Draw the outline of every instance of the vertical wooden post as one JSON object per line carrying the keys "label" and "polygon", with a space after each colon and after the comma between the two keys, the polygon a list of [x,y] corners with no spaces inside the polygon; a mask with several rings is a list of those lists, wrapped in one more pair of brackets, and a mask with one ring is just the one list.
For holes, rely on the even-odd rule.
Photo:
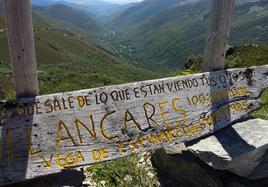
{"label": "vertical wooden post", "polygon": [[5,95],[2,87],[0,85],[0,101],[4,99],[5,97]]}
{"label": "vertical wooden post", "polygon": [[15,82],[16,96],[18,98],[25,97],[29,97],[38,95],[39,91],[38,87],[37,68],[35,51],[33,31],[32,18],[30,0],[4,0],[4,7],[6,23],[7,30],[8,36],[9,48]]}
{"label": "vertical wooden post", "polygon": [[204,70],[202,71],[211,71],[224,69],[224,63],[228,40],[230,33],[231,25],[231,21],[233,16],[234,8],[234,4],[235,0],[212,0],[212,11],[210,17],[209,33],[208,34],[203,65],[202,69]]}
{"label": "vertical wooden post", "polygon": [[[29,97],[33,97],[39,94],[37,69],[35,49],[34,40],[32,20],[32,16],[30,0],[3,0],[4,6],[6,24],[8,36],[9,48],[15,82],[16,94],[16,98]],[[22,184],[17,185],[33,186],[37,186],[34,184],[38,184],[40,186],[51,186],[52,184],[55,186],[65,186],[69,184],[72,186],[80,186],[85,178],[82,171],[67,171],[61,174],[48,176],[38,179],[31,181],[27,181]]]}

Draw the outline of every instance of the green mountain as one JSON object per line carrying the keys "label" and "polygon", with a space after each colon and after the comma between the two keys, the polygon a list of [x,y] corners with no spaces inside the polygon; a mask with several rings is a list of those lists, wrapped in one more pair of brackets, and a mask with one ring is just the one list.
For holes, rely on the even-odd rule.
{"label": "green mountain", "polygon": [[82,29],[93,35],[100,35],[104,33],[105,31],[104,27],[103,27],[87,14],[81,11],[62,4],[54,4],[50,6],[39,7],[35,7],[35,10],[47,16],[48,17],[58,20],[64,21]]}
{"label": "green mountain", "polygon": [[89,15],[92,16],[94,15],[97,18],[103,17],[108,15],[124,7],[124,5],[120,5],[115,3],[111,3],[104,1],[97,0],[91,1],[79,1],[61,0],[31,0],[31,3],[36,6],[48,6],[56,4],[60,4],[64,5],[80,10]]}
{"label": "green mountain", "polygon": [[250,43],[257,42],[255,43],[262,44],[267,44],[268,42],[268,1],[264,0],[260,0],[262,1],[254,2],[244,3],[238,6],[235,16],[235,20],[233,24],[233,28],[230,39],[233,44]]}
{"label": "green mountain", "polygon": [[[102,86],[107,85],[155,78],[159,76],[158,74],[152,72],[128,63],[95,44],[93,41],[84,38],[83,34],[85,33],[74,27],[70,27],[63,22],[49,18],[45,15],[39,12],[33,12],[35,43],[37,57],[39,76],[39,81],[41,89],[41,94],[75,90],[86,88]],[[5,29],[5,25],[2,13],[0,13],[0,85],[4,90],[6,94],[6,98],[10,98],[14,97],[14,91],[9,56],[7,40],[7,34]]]}
{"label": "green mountain", "polygon": [[[209,8],[209,1],[204,0],[196,3],[190,3],[176,6],[152,16],[149,17],[141,22],[130,27],[125,27],[125,31],[121,32],[115,32],[107,37],[107,45],[111,46],[116,53],[129,61],[143,65],[145,67],[158,71],[168,71],[183,67],[187,57],[193,54],[202,54],[205,46],[205,39],[208,26]],[[236,5],[235,16],[233,23],[231,38],[231,44],[237,44],[255,42],[261,44],[267,43],[268,39],[268,1],[262,0],[255,2],[241,2]]]}
{"label": "green mountain", "polygon": [[153,68],[155,70],[168,71],[177,68],[183,67],[183,58],[188,56],[196,51],[201,51],[204,47],[200,44],[204,42],[205,34],[207,28],[208,10],[209,4],[201,2],[172,7],[171,9],[166,10],[146,19],[140,23],[128,28],[125,32],[118,32],[114,35],[107,36],[107,44],[114,47],[115,52],[130,61],[135,62],[149,68]]}
{"label": "green mountain", "polygon": [[127,28],[139,23],[143,21],[147,18],[155,15],[163,11],[175,6],[179,6],[183,4],[189,4],[197,1],[199,0],[145,0],[130,7],[115,13],[109,17],[108,17],[106,22],[107,24],[115,29],[120,29],[124,30]]}

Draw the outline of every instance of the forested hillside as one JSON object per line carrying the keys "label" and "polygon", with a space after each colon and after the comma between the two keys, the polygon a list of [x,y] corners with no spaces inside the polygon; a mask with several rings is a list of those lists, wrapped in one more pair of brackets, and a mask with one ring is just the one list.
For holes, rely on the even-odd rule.
{"label": "forested hillside", "polygon": [[186,4],[192,4],[192,3],[200,1],[201,0],[164,0],[166,1],[160,0],[147,0],[142,2],[125,9],[124,9],[113,14],[109,17],[107,18],[106,23],[112,27],[116,29],[120,29],[124,30],[127,28],[131,27],[136,24],[138,24],[145,20],[145,19],[155,15],[159,13],[174,7]]}
{"label": "forested hillside", "polygon": [[[100,47],[93,41],[89,39],[88,33],[73,26],[48,17],[38,12],[33,12],[35,42],[38,66],[39,74],[39,78],[41,90],[41,94],[75,90],[86,88],[95,87],[126,82],[156,78],[158,75],[152,72],[128,63]],[[14,97],[14,91],[9,56],[7,41],[7,35],[2,13],[0,16],[0,77],[1,87],[5,90],[6,98]]]}
{"label": "forested hillside", "polygon": [[100,18],[108,15],[120,9],[125,7],[125,5],[121,5],[100,0],[88,1],[80,1],[62,0],[31,0],[32,4],[35,6],[49,6],[57,4],[60,4],[68,6],[74,8],[83,12],[87,14],[96,18]]}
{"label": "forested hillside", "polygon": [[58,20],[64,21],[68,23],[72,24],[81,29],[82,29],[87,32],[96,37],[99,36],[104,35],[105,32],[107,32],[104,27],[91,17],[85,13],[62,4],[54,4],[54,5],[42,7],[36,7],[33,9],[47,16],[48,17]]}
{"label": "forested hillside", "polygon": [[[107,38],[107,45],[114,49],[115,53],[129,60],[153,69],[167,72],[175,68],[180,68],[184,66],[184,63],[187,57],[192,54],[202,54],[205,44],[206,33],[208,25],[209,9],[210,1],[204,0],[196,3],[184,4],[176,6],[152,16],[148,16],[147,19],[141,19],[140,23],[130,26],[132,27],[124,26],[125,30],[116,32],[108,37]],[[263,44],[267,43],[268,37],[268,1],[261,0],[256,2],[241,2],[236,4],[235,14],[230,41],[230,44],[256,43]],[[149,3],[151,1],[145,1]]]}

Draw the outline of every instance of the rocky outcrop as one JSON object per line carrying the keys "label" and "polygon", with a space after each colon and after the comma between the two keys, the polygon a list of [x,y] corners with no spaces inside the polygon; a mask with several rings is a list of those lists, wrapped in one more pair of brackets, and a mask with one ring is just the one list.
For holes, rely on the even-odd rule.
{"label": "rocky outcrop", "polygon": [[223,186],[219,178],[213,173],[213,169],[203,163],[198,159],[190,152],[184,152],[185,148],[183,145],[178,145],[174,146],[168,147],[162,150],[159,150],[154,153],[152,157],[152,165],[156,168],[158,177],[162,187],[204,187],[223,187]]}
{"label": "rocky outcrop", "polygon": [[185,187],[264,187],[268,186],[268,121],[257,119],[235,124],[231,127],[226,128],[218,132],[213,135],[194,142],[189,143],[184,146],[183,144],[177,145],[176,144],[161,150],[155,152],[152,157],[152,162],[157,171],[158,176],[162,187],[173,187],[171,186]]}
{"label": "rocky outcrop", "polygon": [[215,169],[222,170],[227,170],[240,176],[250,179],[259,179],[268,177],[268,121],[263,120],[259,119],[255,119],[244,122],[235,124],[234,126],[226,128],[216,133],[212,136],[210,136],[199,141],[188,147],[188,149],[192,152],[203,161]]}

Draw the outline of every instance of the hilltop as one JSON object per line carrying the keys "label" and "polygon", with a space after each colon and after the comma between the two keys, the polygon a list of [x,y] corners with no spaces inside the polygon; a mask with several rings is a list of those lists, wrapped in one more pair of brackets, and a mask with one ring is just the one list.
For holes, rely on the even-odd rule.
{"label": "hilltop", "polygon": [[60,4],[68,6],[74,8],[83,12],[89,15],[89,16],[93,16],[93,17],[98,19],[104,17],[113,13],[116,11],[120,10],[122,8],[126,7],[126,5],[120,5],[115,3],[111,3],[104,1],[99,0],[89,1],[79,1],[59,0],[33,0],[31,1],[34,6],[50,6],[56,4]]}
{"label": "hilltop", "polygon": [[87,14],[83,12],[70,7],[62,4],[53,4],[53,5],[41,7],[34,7],[34,10],[54,19],[59,20],[72,24],[77,27],[84,30],[92,35],[99,36],[106,32],[104,28],[91,17]]}

